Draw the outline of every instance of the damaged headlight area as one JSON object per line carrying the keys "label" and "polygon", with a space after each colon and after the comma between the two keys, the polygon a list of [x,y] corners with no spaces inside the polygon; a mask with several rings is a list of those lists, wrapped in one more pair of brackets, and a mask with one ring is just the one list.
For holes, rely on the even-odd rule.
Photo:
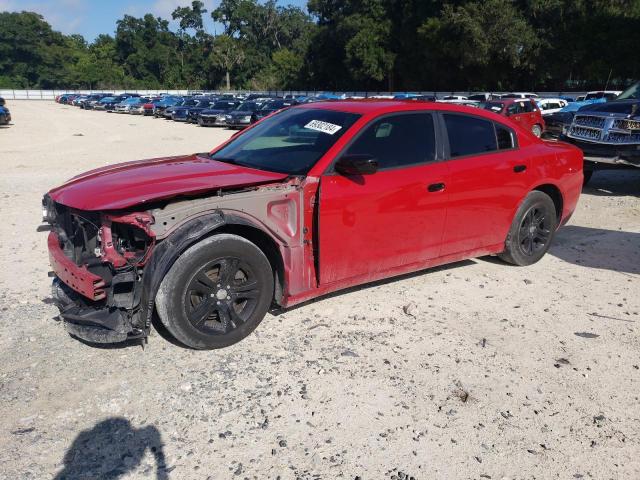
{"label": "damaged headlight area", "polygon": [[113,343],[146,336],[149,327],[137,314],[141,302],[144,267],[155,245],[155,237],[149,226],[154,222],[152,216],[145,212],[114,214],[78,211],[56,204],[45,197],[43,204],[43,218],[52,225],[48,240],[50,262],[54,273],[53,296],[68,331],[75,336],[90,342],[101,343]]}

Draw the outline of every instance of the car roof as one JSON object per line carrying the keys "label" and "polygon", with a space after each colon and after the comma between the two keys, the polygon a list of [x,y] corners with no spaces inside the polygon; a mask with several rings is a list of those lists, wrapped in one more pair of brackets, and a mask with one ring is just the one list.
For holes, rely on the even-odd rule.
{"label": "car roof", "polygon": [[[376,115],[396,112],[421,110],[428,111],[444,111],[464,113],[485,116],[489,118],[496,119],[495,114],[477,108],[452,103],[436,102],[423,102],[411,100],[372,99],[357,100],[323,101],[298,105],[291,108],[320,109],[338,111],[363,115]],[[530,99],[508,99],[515,101],[526,101]]]}

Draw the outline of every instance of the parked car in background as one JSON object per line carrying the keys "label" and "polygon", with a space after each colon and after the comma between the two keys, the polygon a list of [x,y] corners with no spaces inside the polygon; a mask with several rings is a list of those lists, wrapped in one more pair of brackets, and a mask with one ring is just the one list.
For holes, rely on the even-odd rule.
{"label": "parked car in background", "polygon": [[84,102],[88,97],[88,95],[78,95],[69,101],[69,104],[75,106],[80,106],[82,102]]}
{"label": "parked car in background", "polygon": [[12,120],[10,112],[5,103],[0,108],[0,125],[8,125],[11,121]]}
{"label": "parked car in background", "polygon": [[454,102],[459,101],[468,100],[468,97],[464,96],[456,95],[448,95],[446,96],[445,96],[441,99],[438,101],[443,101],[447,102],[451,101]]}
{"label": "parked car in background", "polygon": [[525,129],[531,132],[537,137],[541,137],[545,129],[545,122],[535,100],[531,98],[505,98],[504,96],[499,100],[493,100],[480,104],[481,107],[492,112],[509,117],[512,121],[520,125]]}
{"label": "parked car in background", "polygon": [[154,104],[155,108],[154,109],[154,117],[159,118],[164,117],[164,113],[167,108],[174,106],[182,102],[183,98],[179,96],[166,96],[160,101]]}
{"label": "parked car in background", "polygon": [[581,108],[587,105],[607,102],[603,97],[598,99],[577,101],[569,103],[559,111],[552,113],[543,115],[545,122],[545,127],[544,136],[551,138],[558,138],[562,135],[567,133],[576,112]]}
{"label": "parked car in background", "polygon": [[83,109],[93,109],[96,104],[102,99],[112,96],[114,94],[102,93],[98,93],[96,94],[92,94],[85,97],[82,101],[78,102],[78,106]]}
{"label": "parked car in background", "polygon": [[235,109],[226,114],[225,118],[226,126],[230,128],[245,128],[256,122],[258,120],[257,113],[264,104],[264,101],[256,100],[258,101],[248,101],[241,104]]}
{"label": "parked car in background", "polygon": [[500,98],[508,99],[513,98],[518,98],[522,99],[527,98],[536,98],[540,97],[537,94],[529,92],[511,92],[513,93],[502,94]]}
{"label": "parked car in background", "polygon": [[569,102],[563,99],[559,98],[541,98],[536,100],[536,104],[541,111],[543,115],[543,117],[549,114],[555,113],[566,107]]}
{"label": "parked car in background", "polygon": [[598,170],[627,168],[640,169],[640,82],[639,81],[617,96],[614,100],[586,105],[580,108],[574,115],[566,134],[561,135],[561,139],[578,147],[583,151],[585,163],[585,184],[589,181],[594,172]]}
{"label": "parked car in background", "polygon": [[502,97],[498,94],[497,94],[485,92],[486,93],[476,93],[468,96],[467,98],[470,102],[471,101],[483,102],[496,99],[500,99]]}
{"label": "parked car in background", "polygon": [[130,97],[115,105],[114,112],[119,113],[130,113],[131,109],[135,107],[140,106],[147,102],[148,100],[147,98],[139,97]]}
{"label": "parked car in background", "polygon": [[226,126],[226,114],[239,106],[241,102],[237,100],[217,100],[210,108],[202,110],[197,116],[197,122],[201,127],[218,126]]}
{"label": "parked car in background", "polygon": [[175,121],[182,122],[188,122],[189,118],[189,114],[193,111],[196,115],[205,109],[211,106],[215,99],[211,97],[199,96],[180,106],[173,107],[173,110],[171,118]]}
{"label": "parked car in background", "polygon": [[269,115],[278,111],[298,104],[298,102],[294,100],[275,99],[273,100],[267,100],[258,110],[255,115],[257,121]]}
{"label": "parked car in background", "polygon": [[622,91],[606,90],[604,91],[593,91],[587,92],[586,96],[585,96],[584,100],[588,100],[601,99],[603,98],[608,101],[613,100],[622,93]]}
{"label": "parked car in background", "polygon": [[500,115],[450,104],[430,103],[346,101],[313,103],[289,108],[254,125],[208,153],[106,166],[75,177],[72,181],[49,191],[42,200],[44,219],[50,226],[47,249],[54,274],[53,293],[67,331],[88,342],[112,343],[148,337],[154,312],[170,333],[183,344],[196,349],[226,348],[251,334],[272,306],[285,308],[345,288],[464,259],[495,254],[507,262],[523,266],[534,264],[547,253],[556,232],[573,214],[582,188],[582,154],[576,147],[560,142],[544,142]]}

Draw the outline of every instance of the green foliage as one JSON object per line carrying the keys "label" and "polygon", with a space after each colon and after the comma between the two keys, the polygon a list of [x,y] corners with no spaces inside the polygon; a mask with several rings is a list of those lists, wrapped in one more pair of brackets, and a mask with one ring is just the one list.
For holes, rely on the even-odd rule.
{"label": "green foliage", "polygon": [[33,12],[0,12],[0,86],[7,88],[181,88],[204,89],[223,88],[353,90],[561,90],[618,87],[640,77],[640,64],[634,56],[640,41],[640,0],[356,0],[308,0],[308,11],[280,4],[274,0],[221,0],[209,15],[224,28],[218,36],[207,32],[203,24],[209,1],[187,0],[171,13],[178,30],[173,32],[168,21],[149,14],[139,18],[125,14],[117,23],[115,36],[101,35],[89,44],[80,35],[64,35],[53,30],[43,17]]}

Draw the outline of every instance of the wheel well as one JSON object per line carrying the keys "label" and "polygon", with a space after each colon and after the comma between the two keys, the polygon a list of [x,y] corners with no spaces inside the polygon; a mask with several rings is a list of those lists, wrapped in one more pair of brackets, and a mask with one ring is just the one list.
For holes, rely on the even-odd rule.
{"label": "wheel well", "polygon": [[537,186],[534,190],[540,191],[546,194],[551,198],[554,203],[556,211],[557,220],[559,224],[562,218],[563,208],[563,200],[562,195],[559,189],[555,185],[549,184],[545,184],[543,185]]}
{"label": "wheel well", "polygon": [[263,231],[257,228],[248,225],[236,224],[225,224],[212,231],[211,235],[222,233],[234,234],[244,238],[255,244],[265,255],[269,261],[274,274],[275,284],[275,288],[274,299],[276,303],[280,303],[284,290],[284,263],[277,245],[271,237]]}

